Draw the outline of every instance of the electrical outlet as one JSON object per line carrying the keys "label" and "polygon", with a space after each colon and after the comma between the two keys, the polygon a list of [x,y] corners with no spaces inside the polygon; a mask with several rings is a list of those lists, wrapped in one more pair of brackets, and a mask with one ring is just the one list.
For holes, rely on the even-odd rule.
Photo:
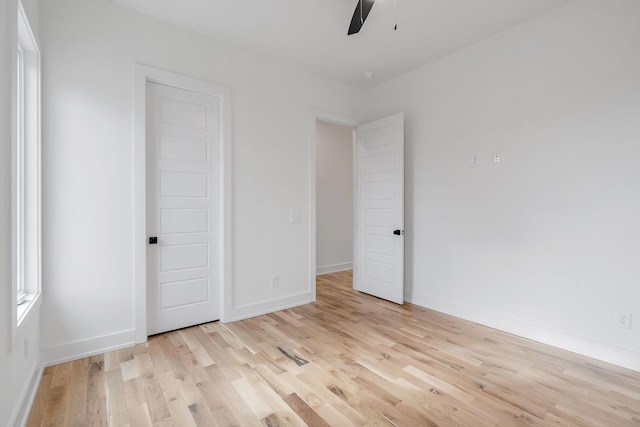
{"label": "electrical outlet", "polygon": [[280,283],[280,280],[279,275],[272,275],[271,278],[271,286],[274,287],[278,287]]}
{"label": "electrical outlet", "polygon": [[501,154],[498,152],[494,152],[493,155],[493,162],[494,164],[498,164],[501,163]]}
{"label": "electrical outlet", "polygon": [[616,313],[615,320],[616,326],[620,328],[626,329],[630,329],[631,327],[631,314],[627,313]]}
{"label": "electrical outlet", "polygon": [[478,165],[478,158],[476,154],[470,156],[470,167],[477,167]]}

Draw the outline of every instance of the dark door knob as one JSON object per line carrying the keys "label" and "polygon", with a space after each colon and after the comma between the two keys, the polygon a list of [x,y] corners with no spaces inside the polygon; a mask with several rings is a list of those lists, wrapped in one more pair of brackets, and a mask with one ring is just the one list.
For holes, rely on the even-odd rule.
{"label": "dark door knob", "polygon": [[404,230],[401,230],[397,229],[399,230],[394,230],[393,234],[399,236],[404,234]]}
{"label": "dark door knob", "polygon": [[153,237],[149,237],[149,244],[157,244],[158,242],[158,238],[154,236]]}

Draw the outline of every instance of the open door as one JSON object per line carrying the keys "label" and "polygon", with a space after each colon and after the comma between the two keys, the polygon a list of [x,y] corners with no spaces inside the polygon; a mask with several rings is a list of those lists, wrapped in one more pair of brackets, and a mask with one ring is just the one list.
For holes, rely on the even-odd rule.
{"label": "open door", "polygon": [[354,289],[400,304],[404,303],[404,114],[400,113],[392,116],[361,125],[356,128],[357,140],[356,145],[356,196],[355,200],[356,220],[354,259]]}

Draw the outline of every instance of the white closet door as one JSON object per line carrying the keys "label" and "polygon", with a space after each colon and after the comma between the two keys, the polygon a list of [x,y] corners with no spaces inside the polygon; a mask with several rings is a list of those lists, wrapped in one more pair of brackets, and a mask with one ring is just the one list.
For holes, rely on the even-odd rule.
{"label": "white closet door", "polygon": [[218,202],[218,153],[220,116],[219,101],[217,97],[148,82],[147,87],[146,132],[147,140],[147,234],[150,240],[147,249],[147,331],[150,335],[219,319],[220,313],[218,270]]}

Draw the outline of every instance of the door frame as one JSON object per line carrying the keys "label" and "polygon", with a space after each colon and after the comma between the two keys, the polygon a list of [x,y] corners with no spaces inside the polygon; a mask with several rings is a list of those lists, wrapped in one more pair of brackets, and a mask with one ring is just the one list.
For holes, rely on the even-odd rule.
{"label": "door frame", "polygon": [[309,287],[313,300],[316,301],[316,273],[317,269],[316,250],[316,228],[317,226],[316,213],[317,202],[316,197],[316,152],[317,144],[316,121],[318,120],[346,127],[352,128],[353,133],[352,148],[354,154],[353,159],[353,199],[354,207],[353,252],[355,261],[356,239],[355,229],[356,183],[356,158],[355,154],[356,144],[356,136],[355,132],[358,122],[352,118],[320,110],[313,110],[311,114],[311,126],[312,133],[310,138],[309,159],[309,243]]}
{"label": "door frame", "polygon": [[231,91],[228,87],[136,63],[134,86],[133,184],[133,234],[134,265],[133,278],[134,283],[135,343],[144,343],[147,339],[147,277],[146,184],[146,85],[148,81],[217,97],[220,101],[220,135],[218,163],[219,177],[219,215],[218,280],[220,287],[220,321],[225,322],[232,306],[231,248],[232,226],[231,169],[232,165],[231,148],[231,128],[230,105]]}

